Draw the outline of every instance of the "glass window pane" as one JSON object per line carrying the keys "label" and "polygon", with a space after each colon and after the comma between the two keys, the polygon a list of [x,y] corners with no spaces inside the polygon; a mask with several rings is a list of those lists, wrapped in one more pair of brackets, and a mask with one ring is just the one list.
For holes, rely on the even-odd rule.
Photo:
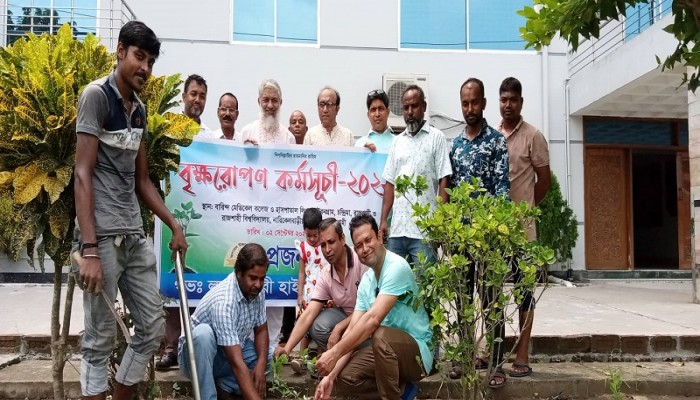
{"label": "glass window pane", "polygon": [[688,122],[686,121],[682,121],[679,125],[679,145],[687,147],[689,144],[689,131]]}
{"label": "glass window pane", "polygon": [[520,36],[519,28],[525,24],[525,19],[515,12],[527,5],[532,6],[532,1],[522,0],[470,0],[469,5],[469,49],[519,50],[524,50],[525,42]]}
{"label": "glass window pane", "polygon": [[625,40],[630,39],[643,31],[651,25],[653,20],[653,10],[651,4],[638,4],[633,7],[627,7],[626,11],[625,26]]}
{"label": "glass window pane", "polygon": [[317,43],[317,0],[277,0],[277,42],[300,43]]}
{"label": "glass window pane", "polygon": [[51,9],[51,0],[9,0],[8,5],[8,44],[30,31],[39,34],[46,32],[55,31],[63,24],[69,23],[73,26],[75,37],[82,37],[89,32],[95,33],[97,22],[97,0],[53,0],[53,9]]}
{"label": "glass window pane", "polygon": [[241,41],[270,42],[274,42],[274,0],[234,0],[233,21],[233,40]]}
{"label": "glass window pane", "polygon": [[466,49],[466,0],[401,0],[400,23],[400,47],[405,48],[440,49]]}
{"label": "glass window pane", "polygon": [[586,121],[585,136],[585,140],[587,144],[617,144],[640,145],[673,145],[673,127],[672,123],[664,122],[650,122],[638,121],[616,120],[597,119]]}

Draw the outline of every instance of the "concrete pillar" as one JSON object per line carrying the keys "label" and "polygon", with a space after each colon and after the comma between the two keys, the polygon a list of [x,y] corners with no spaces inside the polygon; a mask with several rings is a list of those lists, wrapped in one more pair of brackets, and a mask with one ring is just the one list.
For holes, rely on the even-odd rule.
{"label": "concrete pillar", "polygon": [[700,230],[700,93],[695,94],[689,91],[688,94],[688,113],[689,135],[689,152],[690,174],[691,196],[693,203],[692,223],[693,231],[693,257],[694,261],[692,266],[693,278],[693,302],[700,303],[700,275],[699,271],[700,265]]}

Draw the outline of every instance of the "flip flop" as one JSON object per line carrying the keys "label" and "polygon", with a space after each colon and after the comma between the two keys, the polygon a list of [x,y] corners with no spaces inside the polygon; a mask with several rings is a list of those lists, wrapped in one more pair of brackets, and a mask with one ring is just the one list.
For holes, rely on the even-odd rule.
{"label": "flip flop", "polygon": [[512,368],[522,369],[526,369],[524,371],[520,372],[515,372],[511,369],[508,374],[509,376],[514,377],[524,377],[528,376],[532,373],[532,369],[528,364],[512,363]]}
{"label": "flip flop", "polygon": [[[502,369],[499,368],[492,373],[489,379],[489,387],[492,389],[498,389],[504,386],[506,382],[506,376]],[[503,380],[499,383],[491,383],[496,381],[499,377]]]}

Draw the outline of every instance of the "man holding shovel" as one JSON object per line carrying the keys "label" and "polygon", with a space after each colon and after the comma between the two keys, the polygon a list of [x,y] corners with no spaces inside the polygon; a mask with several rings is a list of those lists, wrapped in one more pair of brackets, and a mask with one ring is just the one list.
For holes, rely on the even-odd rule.
{"label": "man holding shovel", "polygon": [[81,257],[74,257],[79,268],[85,314],[85,330],[82,342],[81,387],[83,399],[105,399],[108,385],[107,365],[113,348],[116,330],[115,317],[110,309],[119,290],[133,318],[135,331],[131,344],[127,348],[115,376],[114,400],[124,400],[133,398],[137,383],[143,379],[147,365],[158,348],[164,331],[162,304],[158,290],[155,253],[152,244],[143,231],[137,195],[173,232],[170,246],[173,259],[178,251],[184,260],[187,246],[183,232],[149,179],[145,146],[146,132],[146,109],[136,94],[144,88],[160,50],[160,43],[153,31],[140,21],[130,21],[121,28],[117,49],[117,67],[109,75],[91,83],[83,90],[78,103],[76,155],[74,181],[77,224],[73,249]]}

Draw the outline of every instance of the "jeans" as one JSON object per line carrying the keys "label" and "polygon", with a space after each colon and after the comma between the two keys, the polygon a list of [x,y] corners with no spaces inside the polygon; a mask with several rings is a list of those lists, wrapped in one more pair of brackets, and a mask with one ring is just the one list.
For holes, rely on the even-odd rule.
{"label": "jeans", "polygon": [[424,240],[406,237],[390,237],[387,244],[387,248],[391,251],[406,259],[413,266],[418,265],[420,253],[425,253],[427,257],[427,261],[432,263],[436,262],[435,253],[434,251]]}
{"label": "jeans", "polygon": [[[196,355],[195,362],[202,400],[217,400],[216,386],[228,393],[241,394],[239,385],[222,346],[218,346],[214,332],[208,324],[198,324],[192,331],[194,350]],[[254,368],[258,359],[253,340],[247,338],[241,347],[243,360],[250,370]],[[182,373],[191,380],[191,375],[189,363],[189,355],[185,337],[181,337],[179,341],[178,359]],[[272,353],[268,353],[268,368]]]}
{"label": "jeans", "polygon": [[[158,287],[155,255],[150,241],[142,235],[134,234],[98,238],[98,245],[104,279],[104,292],[113,302],[119,289],[126,307],[130,311],[134,326],[134,333],[131,344],[127,348],[115,376],[117,382],[129,386],[138,383],[143,379],[147,365],[158,348],[164,332],[164,323],[162,305]],[[81,347],[81,388],[83,396],[94,396],[107,391],[107,365],[114,346],[117,326],[115,319],[102,295],[83,292],[84,322],[85,329]],[[76,233],[73,251],[79,251],[80,236]],[[72,265],[73,272],[77,272],[78,266]]]}

